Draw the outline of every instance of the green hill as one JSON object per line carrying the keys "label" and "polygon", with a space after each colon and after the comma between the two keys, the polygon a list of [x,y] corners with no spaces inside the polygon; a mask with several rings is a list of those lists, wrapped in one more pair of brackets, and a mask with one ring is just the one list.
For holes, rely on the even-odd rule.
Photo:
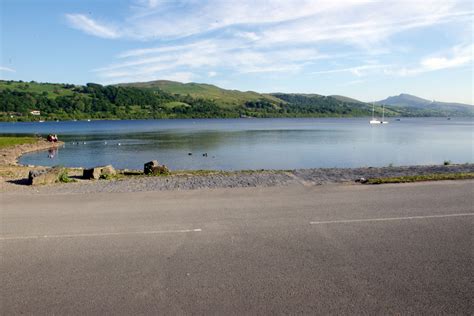
{"label": "green hill", "polygon": [[214,101],[222,106],[239,106],[244,104],[248,101],[266,100],[270,102],[278,103],[282,101],[270,95],[266,95],[251,91],[244,92],[236,90],[229,90],[220,88],[214,85],[201,83],[182,83],[173,81],[161,80],[155,81],[119,84],[116,86],[132,87],[153,90],[151,91],[161,90],[173,94],[177,94],[183,96],[188,95],[194,98],[200,98],[209,99]]}
{"label": "green hill", "polygon": [[344,96],[338,95],[332,95],[329,97],[332,97],[340,101],[350,103],[358,104],[362,104],[365,102],[359,101],[359,100]]}
{"label": "green hill", "polygon": [[44,95],[51,99],[54,99],[61,96],[73,95],[72,89],[77,86],[71,84],[49,83],[40,83],[33,81],[29,82],[17,81],[10,81],[0,80],[0,91],[5,91],[3,90],[9,89],[13,91],[22,91],[32,93],[39,93]]}

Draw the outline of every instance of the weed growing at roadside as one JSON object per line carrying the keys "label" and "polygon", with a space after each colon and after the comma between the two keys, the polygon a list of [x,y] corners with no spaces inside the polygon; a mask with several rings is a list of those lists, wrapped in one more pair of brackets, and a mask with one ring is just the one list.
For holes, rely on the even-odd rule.
{"label": "weed growing at roadside", "polygon": [[63,170],[65,171],[61,172],[58,178],[59,182],[65,183],[76,182],[76,180],[69,177],[68,172],[67,170]]}

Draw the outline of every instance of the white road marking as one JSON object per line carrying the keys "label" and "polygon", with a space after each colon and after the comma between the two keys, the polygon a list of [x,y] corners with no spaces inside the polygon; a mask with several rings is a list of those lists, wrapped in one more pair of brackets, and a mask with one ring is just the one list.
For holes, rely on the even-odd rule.
{"label": "white road marking", "polygon": [[462,213],[458,214],[435,215],[419,216],[402,217],[386,218],[378,218],[360,219],[344,220],[322,221],[313,221],[309,223],[312,225],[326,224],[345,223],[369,222],[386,221],[409,220],[421,219],[438,218],[455,217],[474,216],[474,213]]}
{"label": "white road marking", "polygon": [[189,229],[187,230],[179,230],[157,231],[152,231],[130,232],[121,232],[99,233],[95,233],[73,234],[47,235],[18,236],[4,236],[0,237],[0,241],[11,240],[37,239],[65,238],[86,237],[104,237],[111,236],[132,235],[136,235],[159,234],[182,233],[201,232],[203,229]]}

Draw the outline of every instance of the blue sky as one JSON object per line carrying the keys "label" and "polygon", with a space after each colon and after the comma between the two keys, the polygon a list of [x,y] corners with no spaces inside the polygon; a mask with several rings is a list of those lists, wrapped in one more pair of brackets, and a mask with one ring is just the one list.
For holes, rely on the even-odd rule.
{"label": "blue sky", "polygon": [[162,79],[211,83],[225,88],[266,92],[309,92],[327,95],[340,94],[366,101],[376,100],[404,92],[435,100],[473,103],[473,2],[466,0],[253,0],[218,1],[214,0],[99,0],[0,0],[1,37],[0,73],[1,79],[48,82],[63,82],[79,84],[94,82],[105,84]]}

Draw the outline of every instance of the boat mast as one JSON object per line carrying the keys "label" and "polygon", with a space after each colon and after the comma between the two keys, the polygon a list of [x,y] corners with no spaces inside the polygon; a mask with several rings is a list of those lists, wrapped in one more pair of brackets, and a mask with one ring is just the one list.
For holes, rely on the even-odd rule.
{"label": "boat mast", "polygon": [[384,120],[384,106],[382,106],[383,111],[382,118],[382,123]]}
{"label": "boat mast", "polygon": [[372,116],[372,119],[376,118],[374,116],[374,106],[375,106],[373,102]]}

